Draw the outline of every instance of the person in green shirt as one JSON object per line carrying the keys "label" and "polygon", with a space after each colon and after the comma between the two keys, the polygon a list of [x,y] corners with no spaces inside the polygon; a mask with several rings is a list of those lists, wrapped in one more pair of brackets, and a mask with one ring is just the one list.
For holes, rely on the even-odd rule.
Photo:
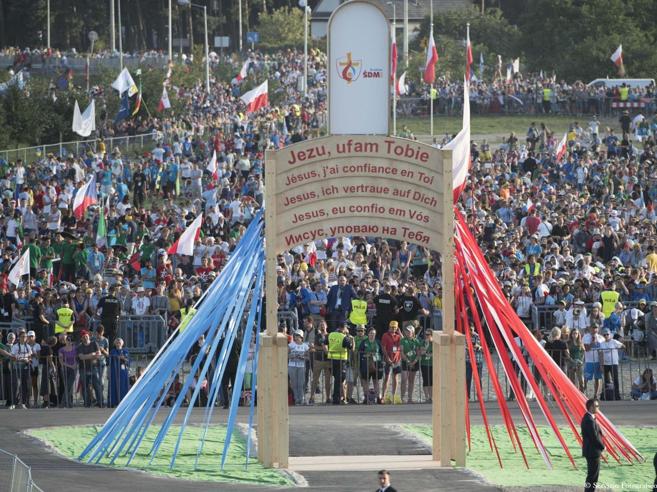
{"label": "person in green shirt", "polygon": [[402,401],[407,393],[407,403],[413,403],[413,393],[416,376],[419,366],[419,355],[418,351],[420,344],[415,335],[415,329],[413,325],[409,323],[404,330],[404,337],[401,341],[402,374],[401,387],[401,396]]}
{"label": "person in green shirt", "polygon": [[74,282],[75,278],[75,262],[74,255],[77,249],[77,246],[71,238],[66,238],[61,247],[61,257],[60,280],[70,282]]}
{"label": "person in green shirt", "polygon": [[40,248],[41,252],[40,264],[41,268],[45,269],[49,277],[53,272],[53,259],[57,257],[55,249],[51,244],[50,236],[43,236],[41,240],[41,244]]}
{"label": "person in green shirt", "polygon": [[382,401],[379,386],[379,380],[383,378],[383,363],[382,350],[379,342],[376,338],[376,328],[370,328],[367,338],[363,339],[358,346],[360,376],[364,397],[364,404],[375,403],[367,396],[370,394],[369,385],[369,381],[372,381],[376,401],[379,405]]}
{"label": "person in green shirt", "polygon": [[30,274],[32,278],[36,277],[37,272],[42,256],[42,252],[35,239],[31,235],[25,238],[26,243],[22,249],[22,253],[29,249]]}
{"label": "person in green shirt", "polygon": [[432,330],[425,330],[425,338],[423,342],[421,342],[418,352],[420,353],[420,368],[421,372],[423,389],[425,397],[425,401],[430,402],[432,401],[432,388],[433,366],[433,349]]}
{"label": "person in green shirt", "polygon": [[88,278],[87,252],[85,248],[83,243],[76,244],[76,248],[73,254],[73,259],[75,267],[76,278]]}

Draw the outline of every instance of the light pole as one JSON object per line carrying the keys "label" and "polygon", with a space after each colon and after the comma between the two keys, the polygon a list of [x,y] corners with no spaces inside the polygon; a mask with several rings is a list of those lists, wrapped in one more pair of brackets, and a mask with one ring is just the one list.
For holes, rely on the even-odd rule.
{"label": "light pole", "polygon": [[168,0],[168,62],[171,63],[172,61],[172,0]]}
{"label": "light pole", "polygon": [[50,32],[51,34],[50,27],[51,22],[50,15],[50,0],[47,0],[47,45],[48,51],[50,51],[51,45],[51,39]]}
{"label": "light pole", "polygon": [[404,37],[404,58],[405,68],[408,68],[409,62],[409,19],[408,0],[404,0],[404,21],[403,25]]}
{"label": "light pole", "polygon": [[[205,44],[206,71],[206,91],[209,95],[210,89],[210,80],[209,75],[210,71],[209,66],[210,62],[209,57],[209,44],[208,35],[207,12],[207,7],[203,5],[200,5],[192,3],[188,0],[178,0],[178,5],[183,6],[190,5],[188,6],[203,9],[204,15]],[[193,50],[193,46],[190,46],[190,50]]]}
{"label": "light pole", "polygon": [[120,67],[121,71],[123,68],[123,62],[122,39],[122,34],[121,11],[121,0],[118,0],[117,8],[118,20],[119,47]]}
{"label": "light pole", "polygon": [[243,47],[243,43],[242,22],[242,1],[238,0],[238,33],[239,37],[238,46],[240,52],[242,51]]}
{"label": "light pole", "polygon": [[304,97],[308,96],[307,95],[308,68],[308,16],[311,9],[307,4],[307,0],[299,0],[299,6],[304,9],[304,68],[303,89]]}
{"label": "light pole", "polygon": [[112,56],[116,51],[116,40],[115,11],[115,5],[114,0],[110,0],[110,34],[111,48]]}
{"label": "light pole", "polygon": [[[393,86],[392,90],[393,104],[393,135],[396,136],[397,126],[397,92],[396,83],[397,85],[396,73],[392,73]],[[392,34],[392,41],[396,44],[396,4],[394,0],[387,2],[387,4],[392,6],[393,11]],[[396,66],[396,59],[394,64]]]}

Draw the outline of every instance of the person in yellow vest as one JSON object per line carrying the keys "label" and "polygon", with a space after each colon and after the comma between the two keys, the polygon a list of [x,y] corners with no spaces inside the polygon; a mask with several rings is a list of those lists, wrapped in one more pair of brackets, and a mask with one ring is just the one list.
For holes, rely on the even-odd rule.
{"label": "person in yellow vest", "polygon": [[629,87],[624,84],[623,83],[619,89],[619,98],[621,102],[625,102],[628,101],[629,91]]}
{"label": "person in yellow vest", "polygon": [[548,114],[550,111],[551,102],[552,90],[549,86],[545,85],[543,89],[543,99],[542,101],[544,113]]}
{"label": "person in yellow vest", "polygon": [[329,334],[328,339],[328,358],[331,362],[334,381],[332,400],[333,405],[337,405],[341,403],[344,392],[343,386],[348,362],[348,352],[353,349],[353,339],[349,334],[347,324],[343,322],[339,325],[337,330]]}
{"label": "person in yellow vest", "polygon": [[614,285],[608,284],[608,288],[600,293],[600,297],[602,305],[602,311],[606,320],[614,311],[616,303],[619,301],[620,296],[619,292],[612,290],[613,286]]}
{"label": "person in yellow vest", "polygon": [[351,311],[349,315],[349,321],[353,326],[363,325],[367,325],[367,302],[365,299],[365,292],[359,290],[358,297],[351,300]]}
{"label": "person in yellow vest", "polygon": [[55,334],[57,335],[61,333],[73,333],[74,315],[74,311],[70,308],[68,300],[65,300],[60,308],[56,310],[57,319],[55,325]]}
{"label": "person in yellow vest", "polygon": [[182,333],[186,328],[189,323],[197,311],[193,306],[188,306],[190,307],[185,307],[180,310],[181,316],[181,321],[178,328],[179,333]]}

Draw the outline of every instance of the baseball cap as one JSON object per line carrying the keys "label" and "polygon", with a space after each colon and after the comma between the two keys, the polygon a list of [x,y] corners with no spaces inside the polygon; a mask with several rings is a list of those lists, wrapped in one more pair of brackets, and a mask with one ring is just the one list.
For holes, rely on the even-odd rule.
{"label": "baseball cap", "polygon": [[390,328],[398,328],[398,322],[394,320],[390,322],[389,325]]}
{"label": "baseball cap", "polygon": [[303,331],[299,330],[295,330],[293,333],[294,336],[299,336],[303,337],[304,335]]}
{"label": "baseball cap", "polygon": [[33,330],[29,330],[27,333],[27,335],[28,337],[33,336],[35,336],[35,332]]}

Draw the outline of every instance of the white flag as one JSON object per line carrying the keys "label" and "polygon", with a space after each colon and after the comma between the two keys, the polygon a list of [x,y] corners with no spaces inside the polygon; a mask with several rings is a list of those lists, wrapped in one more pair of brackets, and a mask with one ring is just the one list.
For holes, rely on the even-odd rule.
{"label": "white flag", "polygon": [[93,99],[84,112],[85,113],[80,114],[79,107],[76,100],[75,104],[73,122],[73,126],[72,130],[79,135],[83,137],[88,137],[96,129],[95,124],[95,103]]}
{"label": "white flag", "polygon": [[81,126],[82,117],[77,100],[76,100],[74,105],[74,109],[72,127],[72,131],[76,133],[77,133]]}
{"label": "white flag", "polygon": [[127,89],[129,98],[139,91],[127,68],[124,68],[120,73],[113,83],[111,84],[113,88],[119,92],[119,95],[122,95]]}
{"label": "white flag", "polygon": [[30,273],[30,262],[29,247],[23,254],[13,267],[9,273],[8,278],[9,282],[17,286],[19,285],[21,276]]}
{"label": "white flag", "polygon": [[515,74],[520,72],[519,58],[517,58],[512,61],[512,65],[513,73]]}

